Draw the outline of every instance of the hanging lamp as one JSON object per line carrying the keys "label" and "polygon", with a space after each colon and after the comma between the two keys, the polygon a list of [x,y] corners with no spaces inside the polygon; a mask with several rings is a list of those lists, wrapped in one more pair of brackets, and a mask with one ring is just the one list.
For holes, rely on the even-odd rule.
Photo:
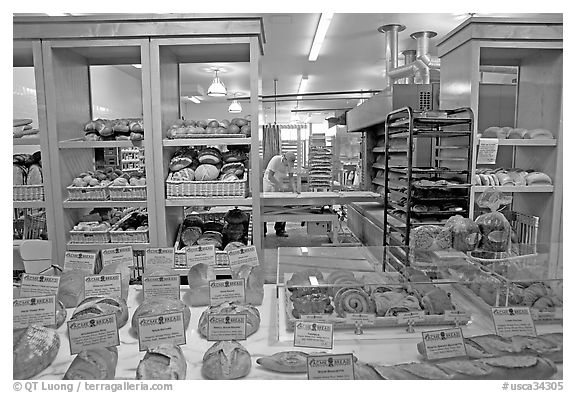
{"label": "hanging lamp", "polygon": [[236,98],[236,94],[238,93],[234,93],[234,99],[233,101],[230,105],[228,109],[229,112],[232,113],[241,113],[242,111],[242,107],[241,105]]}
{"label": "hanging lamp", "polygon": [[219,78],[218,74],[219,68],[214,68],[215,76],[213,80],[211,85],[209,87],[207,93],[208,96],[217,97],[221,97],[226,96],[227,92],[226,88]]}

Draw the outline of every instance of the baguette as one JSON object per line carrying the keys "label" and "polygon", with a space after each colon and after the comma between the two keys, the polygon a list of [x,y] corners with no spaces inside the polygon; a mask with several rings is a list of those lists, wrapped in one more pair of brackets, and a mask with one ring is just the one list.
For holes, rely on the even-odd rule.
{"label": "baguette", "polygon": [[502,379],[511,380],[529,379],[536,380],[548,379],[556,373],[557,369],[554,363],[548,359],[528,355],[524,356],[503,356],[483,359],[467,360],[452,360],[433,363],[413,363],[390,366],[370,365],[383,379],[390,380],[481,380],[498,380]]}
{"label": "baguette", "polygon": [[140,362],[136,371],[136,379],[141,380],[185,380],[187,365],[182,351],[179,346],[167,343],[163,343],[153,348],[149,348],[143,358]]}
{"label": "baguette", "polygon": [[102,347],[82,351],[76,356],[70,365],[64,376],[63,380],[111,380],[115,378],[115,373],[118,357],[117,347]]}

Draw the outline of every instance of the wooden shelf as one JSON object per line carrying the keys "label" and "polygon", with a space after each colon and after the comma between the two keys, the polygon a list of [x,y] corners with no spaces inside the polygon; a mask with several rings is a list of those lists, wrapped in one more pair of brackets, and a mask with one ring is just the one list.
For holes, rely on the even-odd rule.
{"label": "wooden shelf", "polygon": [[46,206],[46,202],[44,201],[13,201],[13,208],[45,208]]}
{"label": "wooden shelf", "polygon": [[39,136],[35,135],[35,136],[31,137],[13,138],[13,145],[15,146],[19,145],[24,146],[33,146],[40,145],[40,140]]}
{"label": "wooden shelf", "polygon": [[66,199],[63,203],[63,207],[68,209],[79,208],[109,207],[147,207],[147,200],[139,201],[114,201],[110,200],[102,201],[77,201]]}
{"label": "wooden shelf", "polygon": [[490,188],[494,188],[498,191],[506,193],[550,193],[554,192],[554,185],[546,185],[542,186],[498,186],[494,187],[488,186],[473,186],[473,192],[482,192]]}
{"label": "wooden shelf", "polygon": [[79,138],[59,142],[57,146],[61,149],[80,149],[103,148],[142,147],[142,140],[138,141],[127,140],[113,141],[85,141]]}
{"label": "wooden shelf", "polygon": [[133,250],[143,250],[151,246],[149,243],[105,243],[83,244],[77,244],[67,243],[67,249],[71,251],[76,251],[99,250],[127,246],[132,246]]}
{"label": "wooden shelf", "polygon": [[[546,147],[546,146],[550,147],[557,146],[557,139],[498,139],[498,146],[516,146],[523,147],[521,146],[532,147]],[[480,141],[476,138],[476,144],[478,145]]]}
{"label": "wooden shelf", "polygon": [[167,207],[168,206],[252,206],[252,197],[244,198],[220,198],[214,197],[212,198],[192,198],[170,199],[166,199],[165,203]]}
{"label": "wooden shelf", "polygon": [[372,152],[377,153],[385,153],[385,147],[374,147],[372,151]]}
{"label": "wooden shelf", "polygon": [[162,144],[167,147],[170,146],[187,146],[210,145],[251,145],[251,138],[237,137],[227,138],[193,138],[171,139],[163,139]]}
{"label": "wooden shelf", "polygon": [[373,168],[385,170],[386,169],[386,165],[385,164],[375,163],[372,166]]}
{"label": "wooden shelf", "polygon": [[374,178],[373,180],[372,178],[372,183],[375,184],[376,184],[380,186],[385,186],[385,180],[376,178]]}

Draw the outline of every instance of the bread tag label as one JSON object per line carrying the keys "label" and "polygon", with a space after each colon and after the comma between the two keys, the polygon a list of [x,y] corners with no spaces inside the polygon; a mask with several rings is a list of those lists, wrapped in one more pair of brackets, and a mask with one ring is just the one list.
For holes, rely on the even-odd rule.
{"label": "bread tag label", "polygon": [[13,299],[13,329],[18,329],[25,328],[32,324],[36,324],[44,326],[56,325],[56,295],[50,295],[48,296],[42,296]]}
{"label": "bread tag label", "polygon": [[215,249],[214,245],[210,244],[211,245],[206,245],[190,246],[186,248],[186,264],[188,268],[200,263],[203,263],[213,268],[216,264],[216,258]]}
{"label": "bread tag label", "polygon": [[531,313],[529,307],[493,307],[491,310],[496,333],[497,334],[503,337],[509,337],[519,335],[536,336],[536,331]]}
{"label": "bread tag label", "polygon": [[148,348],[156,346],[161,343],[171,343],[175,345],[181,345],[186,344],[186,339],[184,325],[184,320],[183,311],[173,313],[169,313],[147,317],[142,317],[138,318],[138,329],[139,351],[146,351]]}
{"label": "bread tag label", "polygon": [[328,354],[324,355],[309,355],[307,358],[307,375],[309,380],[354,380],[354,359],[353,354]]}
{"label": "bread tag label", "polygon": [[245,303],[245,279],[227,279],[223,280],[211,280],[208,285],[209,293],[210,305],[218,305],[227,302],[234,302]]}
{"label": "bread tag label", "polygon": [[63,271],[80,270],[88,273],[93,274],[95,269],[96,259],[97,254],[93,253],[73,252],[67,251],[65,254]]}
{"label": "bread tag label", "polygon": [[364,326],[368,326],[373,325],[375,324],[376,316],[375,314],[363,313],[346,313],[345,320],[346,318],[346,323],[349,324],[353,325],[358,324]]}
{"label": "bread tag label", "polygon": [[60,276],[47,276],[35,274],[24,273],[22,276],[22,280],[20,290],[20,297],[30,297],[48,295],[57,295],[57,293],[59,288]]}
{"label": "bread tag label", "polygon": [[216,315],[212,315],[208,317],[207,336],[208,341],[242,340],[246,340],[246,330],[247,316],[243,314],[220,314]]}
{"label": "bread tag label", "polygon": [[556,307],[552,309],[539,310],[534,308],[533,307],[530,311],[534,321],[551,321],[556,320],[563,319],[563,307]]}
{"label": "bread tag label", "polygon": [[477,164],[495,164],[498,151],[498,138],[479,138],[479,144],[477,150]]}
{"label": "bread tag label", "polygon": [[471,313],[466,311],[460,310],[446,310],[444,313],[444,320],[448,322],[462,323],[462,322],[466,323],[467,322],[471,319]]}
{"label": "bread tag label", "polygon": [[101,250],[102,260],[102,266],[104,267],[112,263],[124,264],[129,267],[132,267],[134,264],[134,259],[132,246],[125,246],[114,248]]}
{"label": "bread tag label", "polygon": [[121,296],[121,273],[114,273],[116,274],[102,275],[92,275],[84,278],[84,289],[85,297],[98,296],[102,296],[120,298]]}
{"label": "bread tag label", "polygon": [[145,300],[159,297],[163,297],[180,300],[180,275],[168,275],[166,276],[150,276],[142,278],[143,294]]}
{"label": "bread tag label", "polygon": [[117,346],[120,344],[116,317],[116,313],[109,314],[95,317],[90,317],[77,320],[68,321],[67,324],[69,338],[70,350],[71,355],[76,354],[84,350],[101,347],[106,347]]}
{"label": "bread tag label", "polygon": [[259,266],[259,261],[255,246],[251,246],[232,250],[227,252],[231,270],[235,270],[239,268],[243,265],[255,266]]}
{"label": "bread tag label", "polygon": [[333,349],[333,324],[328,323],[297,321],[295,325],[294,336],[294,347],[304,347],[326,349]]}
{"label": "bread tag label", "polygon": [[175,267],[175,256],[174,247],[168,248],[147,248],[145,251],[145,264],[144,268],[146,269],[154,267],[166,267],[171,269]]}
{"label": "bread tag label", "polygon": [[452,329],[447,329],[422,332],[423,341],[426,351],[426,356],[428,360],[442,359],[446,358],[465,357],[466,355],[465,345],[461,328],[454,328]]}
{"label": "bread tag label", "polygon": [[397,322],[399,325],[408,324],[412,324],[415,322],[424,321],[425,312],[423,311],[413,311],[411,312],[406,312],[397,314]]}
{"label": "bread tag label", "polygon": [[311,322],[332,323],[330,314],[302,314],[304,315],[300,315],[300,320],[310,322]]}

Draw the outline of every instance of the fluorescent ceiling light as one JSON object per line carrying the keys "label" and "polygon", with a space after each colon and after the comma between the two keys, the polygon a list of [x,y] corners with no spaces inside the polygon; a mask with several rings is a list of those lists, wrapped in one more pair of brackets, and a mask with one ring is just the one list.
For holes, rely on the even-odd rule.
{"label": "fluorescent ceiling light", "polygon": [[316,61],[318,57],[321,48],[332,19],[334,13],[322,13],[318,24],[309,55],[309,61]]}
{"label": "fluorescent ceiling light", "polygon": [[[306,76],[307,77],[302,76],[298,89],[297,94],[301,94],[305,92],[307,87],[308,81],[308,77]],[[298,95],[300,96],[297,96],[297,99],[300,100],[302,99],[302,96]]]}
{"label": "fluorescent ceiling light", "polygon": [[142,65],[140,64],[132,64],[133,67],[140,69],[142,68]]}
{"label": "fluorescent ceiling light", "polygon": [[194,96],[188,96],[187,98],[191,101],[196,104],[200,104],[201,101],[198,98]]}

